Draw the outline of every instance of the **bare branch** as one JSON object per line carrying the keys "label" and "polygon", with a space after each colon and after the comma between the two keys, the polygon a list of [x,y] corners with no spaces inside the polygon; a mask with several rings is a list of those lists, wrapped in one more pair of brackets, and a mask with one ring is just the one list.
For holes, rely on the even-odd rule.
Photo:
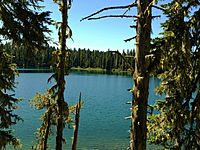
{"label": "bare branch", "polygon": [[139,18],[137,16],[125,15],[108,15],[104,16],[96,17],[92,18],[88,18],[88,20],[94,20],[106,18]]}
{"label": "bare branch", "polygon": [[137,28],[137,26],[135,25],[131,25],[130,28]]}
{"label": "bare branch", "polygon": [[107,10],[118,9],[123,9],[135,7],[138,5],[135,3],[131,3],[133,4],[123,6],[119,6],[109,7],[104,8],[90,15],[85,17],[80,20],[81,21],[88,19],[91,17],[96,15],[102,12]]}
{"label": "bare branch", "polygon": [[159,18],[162,16],[160,15],[156,15],[158,16],[152,16],[152,19]]}
{"label": "bare branch", "polygon": [[123,14],[124,15],[131,9],[127,9]]}
{"label": "bare branch", "polygon": [[131,9],[129,8],[122,14],[124,15]]}
{"label": "bare branch", "polygon": [[153,5],[151,6],[153,7],[160,10],[165,11],[165,9],[161,7]]}
{"label": "bare branch", "polygon": [[123,41],[128,42],[129,42],[137,37],[138,36],[134,36],[134,37],[129,38]]}
{"label": "bare branch", "polygon": [[127,61],[126,57],[125,57],[118,51],[110,51],[108,52],[114,53],[118,55],[128,64],[132,71],[133,70],[134,70],[133,66],[132,65],[129,61]]}

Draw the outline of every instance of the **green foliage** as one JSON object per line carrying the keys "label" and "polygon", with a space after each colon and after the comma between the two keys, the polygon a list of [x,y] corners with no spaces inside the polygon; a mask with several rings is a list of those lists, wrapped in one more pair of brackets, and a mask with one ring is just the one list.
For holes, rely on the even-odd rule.
{"label": "green foliage", "polygon": [[14,43],[18,45],[18,46],[25,45],[23,46],[28,47],[31,49],[36,48],[40,49],[46,45],[48,40],[44,33],[46,32],[50,32],[48,28],[47,29],[47,24],[48,24],[52,23],[49,17],[50,12],[38,12],[34,10],[41,8],[37,5],[40,0],[27,0],[23,1],[9,0],[2,0],[0,4],[0,18],[2,22],[2,23],[0,27],[0,34],[5,39],[3,40],[8,40],[12,39]]}
{"label": "green foliage", "polygon": [[[38,110],[44,110],[43,116],[42,114],[40,118],[40,119],[42,122],[41,126],[40,127],[37,131],[36,133],[37,145],[35,145],[32,149],[38,150],[39,149],[45,149],[44,143],[48,141],[48,137],[51,135],[53,135],[53,128],[55,128],[57,124],[58,108],[58,107],[55,96],[53,91],[49,89],[46,93],[43,94],[37,93],[35,97],[31,99],[29,103]],[[69,113],[72,115],[68,116],[68,109],[66,103],[64,102],[62,106],[63,106],[63,120],[64,124],[70,126],[74,126],[74,122],[72,118],[72,117],[76,110],[77,105],[79,105],[79,103],[75,105],[69,107]],[[83,103],[81,100],[81,106],[79,107],[82,107]],[[48,144],[47,146],[46,144],[46,148],[49,148]],[[62,140],[65,141],[65,139]]]}
{"label": "green foliage", "polygon": [[[45,111],[43,115],[39,118],[42,120],[42,124],[38,130],[36,134],[36,136],[38,143],[33,149],[44,149],[45,146],[48,147],[47,144],[48,136],[50,135],[51,131],[51,127],[52,125],[56,125],[56,120],[57,110],[56,103],[55,99],[52,98],[52,93],[50,90],[43,94],[37,93],[36,95],[30,102],[31,105],[36,106],[34,107],[38,110],[40,110],[44,109]],[[46,145],[43,144],[46,142]]]}
{"label": "green foliage", "polygon": [[[40,49],[46,47],[48,39],[45,35],[46,32],[50,32],[46,25],[51,23],[49,16],[49,12],[39,12],[35,11],[43,7],[38,6],[38,2],[41,0],[2,0],[0,3],[0,18],[1,22],[0,27],[0,33],[1,37],[0,42],[0,99],[0,149],[5,148],[7,144],[11,144],[15,147],[20,145],[19,140],[15,137],[12,134],[11,126],[16,124],[21,118],[17,115],[12,112],[19,107],[15,104],[20,100],[15,98],[14,99],[14,95],[9,95],[8,92],[14,92],[15,84],[14,80],[17,74],[16,66],[13,62],[12,53],[9,54],[7,50],[12,51],[11,49],[19,48],[26,48],[27,51],[21,52],[26,56],[30,58],[34,54]],[[8,42],[8,41],[12,43],[10,47],[7,45],[3,47],[2,43]]]}
{"label": "green foliage", "polygon": [[[39,11],[42,7],[39,6],[38,3],[43,0],[27,0],[23,1],[9,0],[3,0],[0,4],[0,18],[1,22],[0,29],[1,41],[7,42],[11,42],[11,46],[6,48],[12,49],[12,54],[17,56],[17,58],[22,57],[24,57],[19,61],[23,63],[23,67],[28,65],[29,64],[34,64],[37,57],[36,56],[40,55],[41,51],[47,47],[49,39],[47,36],[47,33],[52,32],[48,29],[47,25],[51,24],[51,19],[49,18],[50,12],[44,12]],[[36,58],[34,59],[31,58]]]}
{"label": "green foliage", "polygon": [[[62,54],[61,50],[56,50],[52,52],[52,54],[51,65],[55,73],[52,77],[54,77],[55,81],[57,79],[56,76],[59,71],[60,67],[59,69],[59,65],[61,62],[61,57],[60,57]],[[66,50],[65,52],[64,61],[64,65],[65,69],[66,73],[65,71],[66,75],[67,75],[70,68],[70,64],[69,60],[70,54],[68,50]],[[51,79],[50,77],[49,81]]]}
{"label": "green foliage", "polygon": [[37,109],[41,109],[45,108],[46,110],[44,114],[41,118],[43,123],[37,133],[38,145],[36,145],[34,149],[41,149],[45,150],[48,148],[47,144],[50,131],[52,125],[56,125],[56,148],[57,150],[61,150],[62,148],[62,143],[66,141],[64,140],[63,135],[63,130],[65,127],[65,122],[71,122],[71,120],[69,116],[70,110],[70,108],[64,98],[65,84],[65,80],[64,76],[69,73],[68,72],[70,67],[69,66],[69,50],[66,50],[66,38],[71,38],[72,36],[72,31],[68,25],[68,9],[70,9],[71,5],[71,0],[62,1],[58,0],[54,0],[55,3],[57,3],[62,14],[62,22],[58,24],[55,20],[54,23],[58,29],[59,41],[61,46],[60,50],[53,51],[52,54],[52,60],[51,64],[54,72],[50,78],[47,80],[49,81],[53,79],[55,80],[55,85],[54,85],[49,89],[47,93],[43,95],[39,94],[33,99],[31,103],[36,106]]}
{"label": "green foliage", "polygon": [[20,146],[20,143],[18,139],[12,135],[12,130],[10,129],[11,125],[13,125],[17,123],[17,122],[22,119],[17,115],[13,113],[14,110],[18,108],[19,107],[15,104],[20,100],[15,98],[11,95],[7,94],[8,91],[14,91],[15,84],[14,80],[16,75],[18,74],[16,69],[16,65],[11,63],[11,56],[5,52],[1,45],[0,48],[0,149],[5,148],[6,145],[9,144],[13,145],[15,147]]}
{"label": "green foliage", "polygon": [[162,51],[159,69],[160,74],[158,76],[161,80],[160,86],[157,90],[157,93],[166,95],[164,100],[156,103],[154,107],[156,111],[154,115],[149,116],[149,139],[150,143],[159,144],[168,149],[200,149],[200,125],[199,127],[200,119],[200,88],[199,84],[200,74],[200,62],[199,39],[200,27],[199,29],[200,21],[200,10],[196,7],[200,3],[197,1],[186,1],[174,1],[164,6],[166,10],[165,12],[168,16],[168,20],[162,25],[164,29],[163,37],[159,39],[156,39],[155,44],[160,45],[159,49]]}
{"label": "green foliage", "polygon": [[[134,50],[129,50],[125,51],[125,49],[121,54],[119,51],[113,52],[109,50],[108,51],[104,51],[85,49],[80,49],[82,48],[77,49],[73,48],[75,49],[68,49],[66,57],[67,57],[68,64],[67,68],[75,67],[76,68],[80,67],[83,68],[100,68],[110,70],[116,70],[125,71],[130,70],[134,63],[133,57],[134,55]],[[52,58],[58,53],[56,48],[50,46],[46,48],[41,51],[38,51],[36,56],[34,53],[25,53],[28,51],[27,48],[23,47],[24,46],[18,47],[13,47],[10,43],[6,43],[4,46],[5,50],[14,56],[12,59],[14,63],[16,63],[19,67],[23,68],[23,67],[27,68],[32,67],[50,67],[51,64],[53,60],[53,64],[55,59],[56,58]],[[154,62],[159,62],[156,60],[151,64],[153,64],[152,66],[156,65],[155,64]],[[127,64],[124,59],[125,59],[129,62]]]}
{"label": "green foliage", "polygon": [[6,148],[6,145],[10,144],[14,146],[14,148],[18,148],[21,147],[21,144],[19,140],[17,138],[12,135],[11,130],[4,131],[0,130],[0,149],[2,149]]}

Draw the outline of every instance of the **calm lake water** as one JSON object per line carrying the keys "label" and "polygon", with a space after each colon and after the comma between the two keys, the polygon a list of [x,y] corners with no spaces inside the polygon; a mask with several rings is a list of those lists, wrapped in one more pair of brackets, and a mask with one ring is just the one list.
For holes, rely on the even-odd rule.
{"label": "calm lake water", "polygon": [[[125,120],[124,118],[130,115],[130,105],[126,104],[126,102],[131,100],[131,93],[126,90],[132,87],[132,78],[129,76],[114,75],[98,74],[76,73],[72,73],[66,77],[67,82],[66,87],[65,97],[69,104],[69,105],[73,105],[78,101],[79,93],[82,92],[82,98],[84,101],[84,106],[81,110],[81,117],[79,133],[78,146],[78,150],[122,150],[126,149],[129,144],[128,132],[130,124],[130,120]],[[30,149],[34,145],[35,141],[35,136],[34,134],[40,125],[39,117],[42,113],[42,111],[38,111],[31,107],[29,105],[28,101],[34,96],[36,92],[43,92],[54,83],[47,84],[47,80],[51,73],[21,73],[19,77],[16,79],[18,83],[16,89],[16,97],[24,98],[25,99],[18,104],[22,107],[16,111],[24,120],[24,122],[20,122],[14,127],[16,135],[21,141],[23,145],[22,149],[25,150]],[[150,92],[149,99],[151,104],[155,99],[159,99],[159,97],[154,94],[154,88],[159,82],[157,79],[151,78],[150,83]],[[66,128],[64,134],[67,138],[67,143],[64,147],[64,149],[69,149],[70,145],[71,145],[72,129]],[[50,149],[55,149],[55,136],[50,138]]]}

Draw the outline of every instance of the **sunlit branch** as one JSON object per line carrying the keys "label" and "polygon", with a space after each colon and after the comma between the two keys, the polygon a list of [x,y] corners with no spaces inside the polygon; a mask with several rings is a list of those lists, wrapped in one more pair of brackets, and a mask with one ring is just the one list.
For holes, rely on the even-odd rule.
{"label": "sunlit branch", "polygon": [[135,36],[127,39],[123,41],[128,42],[129,42],[137,37]]}
{"label": "sunlit branch", "polygon": [[92,18],[88,18],[88,20],[94,20],[106,18],[139,18],[137,16],[125,15],[108,15],[104,16],[96,17]]}
{"label": "sunlit branch", "polygon": [[107,10],[118,9],[123,9],[135,7],[138,5],[135,3],[131,3],[133,4],[123,6],[119,6],[109,7],[104,8],[90,15],[85,17],[80,20],[81,21],[91,18],[91,17],[96,15],[102,12]]}

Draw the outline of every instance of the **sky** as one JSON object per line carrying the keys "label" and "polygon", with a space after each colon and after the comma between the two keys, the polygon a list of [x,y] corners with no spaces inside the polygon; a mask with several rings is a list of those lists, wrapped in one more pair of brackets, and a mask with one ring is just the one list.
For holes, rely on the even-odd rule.
{"label": "sky", "polygon": [[[135,29],[132,29],[128,26],[136,24],[135,23],[133,18],[129,19],[125,18],[112,18],[97,20],[92,20],[90,21],[86,20],[80,22],[81,18],[89,15],[105,7],[111,6],[115,6],[131,4],[132,0],[77,0],[73,0],[72,6],[69,12],[69,25],[72,30],[73,34],[73,41],[69,39],[67,42],[67,46],[70,48],[84,48],[94,50],[107,51],[108,49],[113,50],[118,50],[121,52],[128,49],[130,50],[135,48],[135,40],[128,42],[124,42],[124,40],[129,38],[135,36]],[[45,10],[53,12],[51,14],[52,18],[57,21],[61,21],[61,14],[58,9],[58,5],[53,3],[53,0],[45,0],[42,4],[45,8]],[[152,26],[153,28],[152,37],[156,37],[162,30],[159,23],[164,21],[164,15],[160,18],[154,19]],[[119,14],[123,14],[125,10],[113,10],[111,11],[107,11],[99,15]],[[52,31],[51,37],[54,41],[58,41],[57,31],[55,27],[51,27]],[[162,13],[161,11],[153,9],[153,15],[161,15]],[[132,8],[132,9],[129,13],[132,15],[136,15],[136,8]]]}

